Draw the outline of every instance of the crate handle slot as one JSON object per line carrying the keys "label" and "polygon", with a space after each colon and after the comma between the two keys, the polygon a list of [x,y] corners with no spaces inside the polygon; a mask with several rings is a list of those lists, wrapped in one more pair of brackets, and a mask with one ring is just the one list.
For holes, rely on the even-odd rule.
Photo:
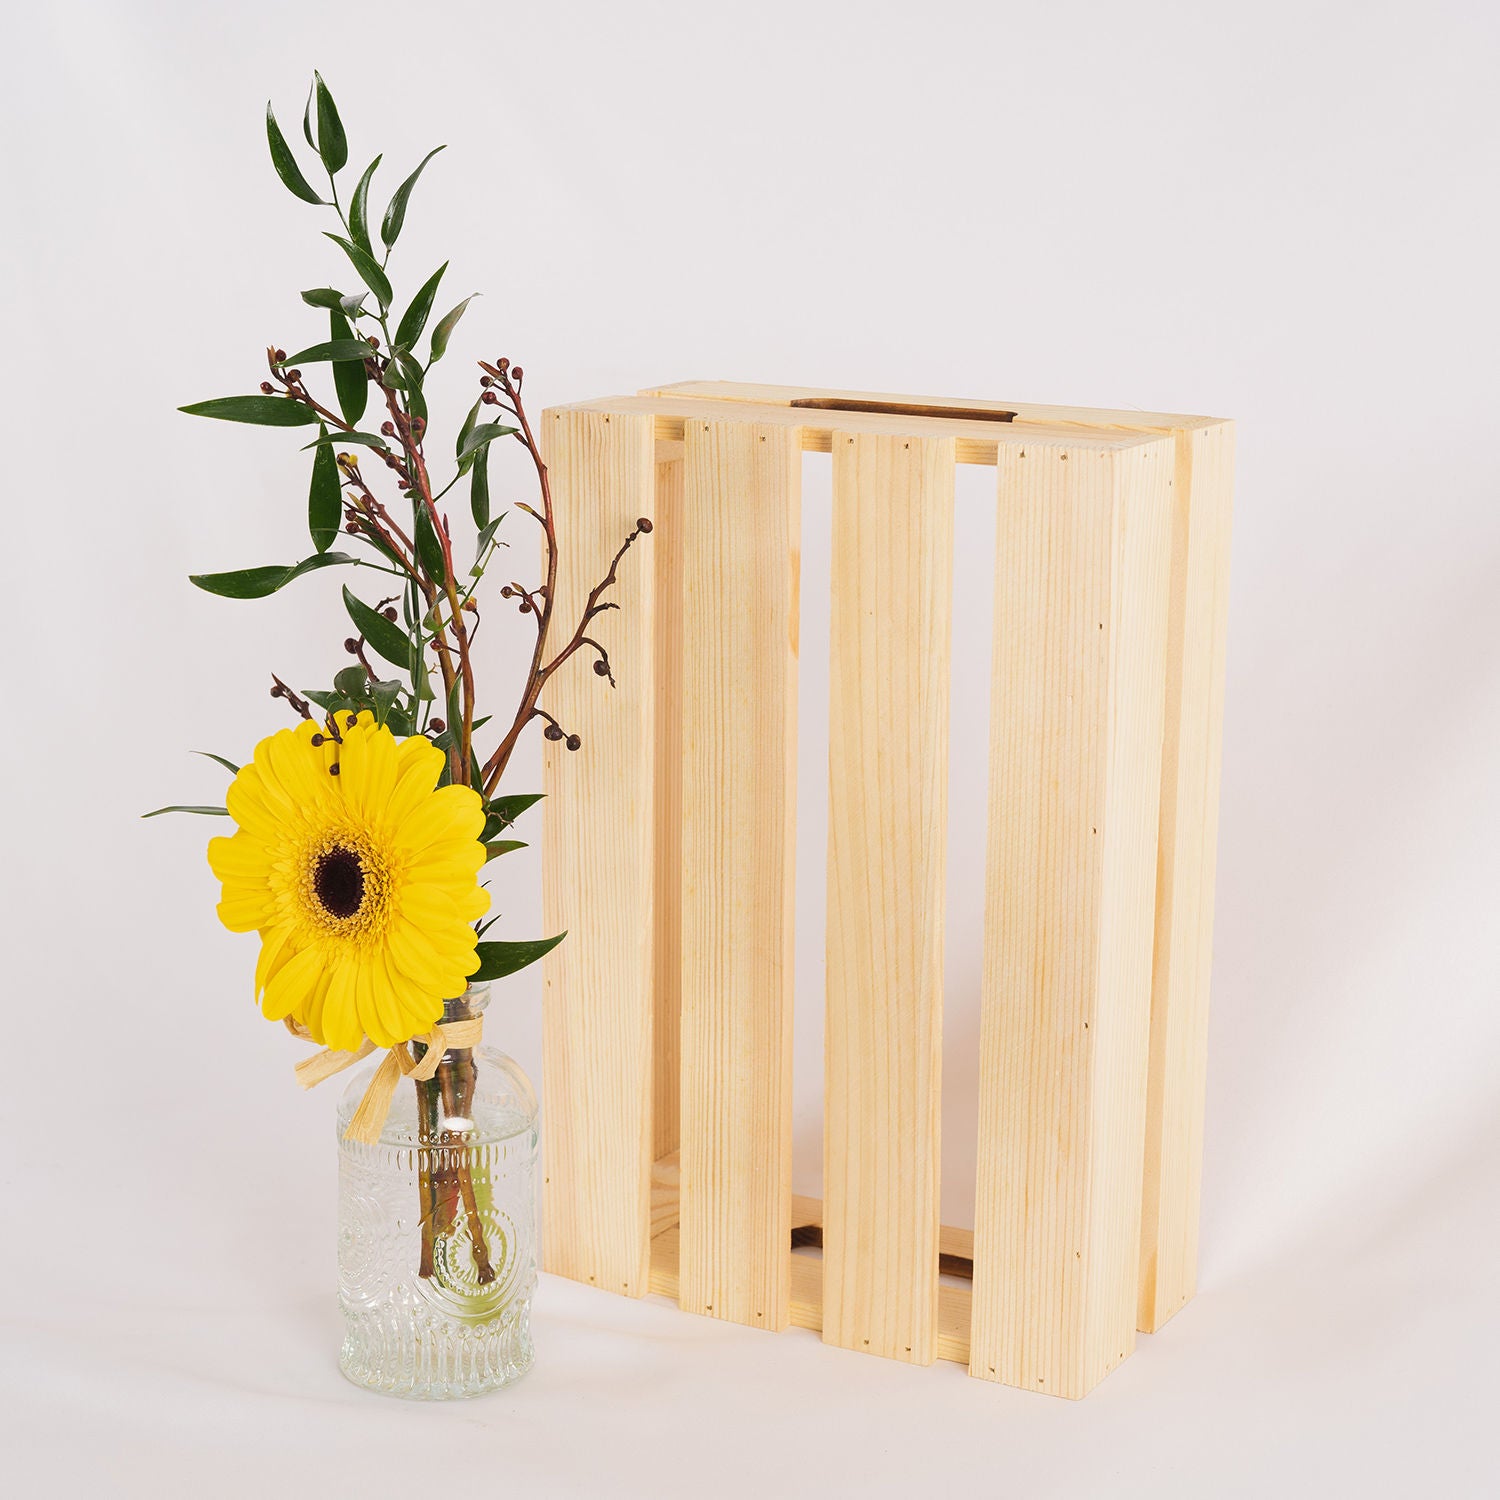
{"label": "crate handle slot", "polygon": [[1003,422],[1014,422],[1017,412],[1008,410],[839,398],[798,398],[788,402],[792,408],[933,418]]}

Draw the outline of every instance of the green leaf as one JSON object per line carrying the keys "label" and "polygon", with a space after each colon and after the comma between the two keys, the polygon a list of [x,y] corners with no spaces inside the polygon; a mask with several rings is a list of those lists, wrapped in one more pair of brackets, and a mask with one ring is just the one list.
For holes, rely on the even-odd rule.
{"label": "green leaf", "polygon": [[315,411],[299,402],[284,396],[251,395],[213,399],[184,406],[178,409],[187,414],[257,425],[284,427],[314,425],[320,421]]}
{"label": "green leaf", "polygon": [[476,553],[476,566],[488,542],[485,533],[492,535],[490,514],[491,506],[488,479],[488,465],[489,449],[487,445],[475,455],[472,467],[470,491],[471,513],[476,527],[480,528],[481,538]]}
{"label": "green leaf", "polygon": [[425,422],[427,418],[427,407],[423,390],[424,373],[419,363],[398,345],[395,351],[396,361],[402,373],[404,386],[407,392],[407,406],[412,416],[419,417]]}
{"label": "green leaf", "polygon": [[441,542],[437,534],[425,503],[419,501],[415,508],[415,540],[420,560],[430,577],[441,584],[446,576],[446,566]]}
{"label": "green leaf", "polygon": [[326,308],[340,308],[344,294],[332,288],[315,288],[300,292],[301,298],[307,305]]}
{"label": "green leaf", "polygon": [[431,341],[430,363],[434,363],[441,359],[447,351],[453,331],[471,301],[480,294],[475,293],[467,297],[448,312],[434,328]]}
{"label": "green leaf", "polygon": [[518,971],[537,961],[559,944],[568,935],[564,932],[548,939],[516,942],[480,942],[475,946],[480,962],[478,970],[469,976],[470,983],[484,982],[505,977]]}
{"label": "green leaf", "polygon": [[390,283],[384,271],[371,253],[347,239],[335,233],[325,231],[325,235],[343,249],[363,281],[376,296],[382,307],[389,307],[393,296]]}
{"label": "green leaf", "polygon": [[374,253],[369,231],[367,213],[368,195],[372,177],[383,158],[378,154],[362,175],[351,199],[349,217],[349,225],[352,239],[366,251]]}
{"label": "green leaf", "polygon": [[411,351],[423,332],[430,316],[438,286],[448,266],[446,261],[419,290],[401,318],[396,333],[395,344]]}
{"label": "green leaf", "polygon": [[302,120],[302,128],[304,137],[309,147],[315,151],[317,147],[313,127],[313,113],[315,105],[315,83],[310,82],[305,104]]}
{"label": "green leaf", "polygon": [[324,206],[325,202],[307,181],[296,161],[275,118],[271,103],[267,101],[266,124],[270,152],[276,172],[284,184],[294,195],[311,204]]}
{"label": "green leaf", "polygon": [[[477,399],[466,415],[455,440],[455,458],[462,452],[465,442],[476,424],[483,402]],[[466,471],[467,464],[461,464],[459,470],[460,474]]]}
{"label": "green leaf", "polygon": [[[357,430],[328,432],[305,446],[303,451],[325,445],[340,446],[347,444],[367,447],[384,452],[390,451],[384,438],[375,434]],[[337,365],[334,372],[337,378]]]}
{"label": "green leaf", "polygon": [[334,690],[336,694],[354,704],[358,704],[366,701],[368,689],[368,676],[363,666],[356,664],[344,668],[335,674],[333,681]]}
{"label": "green leaf", "polygon": [[383,724],[388,722],[402,691],[402,683],[398,680],[378,680],[371,683],[369,689],[378,722]]}
{"label": "green leaf", "polygon": [[339,533],[342,510],[341,482],[332,446],[320,446],[315,449],[308,498],[308,526],[313,545],[318,553],[325,553]]}
{"label": "green leaf", "polygon": [[507,853],[528,847],[523,841],[502,840],[484,845],[486,851],[486,862]]}
{"label": "green leaf", "polygon": [[410,669],[412,654],[411,642],[405,631],[356,597],[346,586],[343,590],[343,599],[347,611],[359,632],[376,652],[387,661],[405,671]]}
{"label": "green leaf", "polygon": [[381,236],[386,248],[393,246],[401,231],[410,195],[419,177],[432,158],[446,147],[441,146],[429,152],[417,168],[401,185],[391,199],[382,219]]}
{"label": "green leaf", "polygon": [[330,566],[356,563],[356,559],[345,553],[323,552],[292,566],[268,566],[214,574],[190,575],[189,581],[204,591],[226,598],[251,599],[267,597],[306,573]]}
{"label": "green leaf", "polygon": [[[348,360],[336,360],[332,372],[340,409],[345,421],[351,424],[357,423],[365,412],[368,398],[369,382],[364,361],[373,352],[368,344],[363,344],[364,353]],[[360,340],[353,338],[350,325],[342,310],[330,310],[330,328],[331,338],[329,346],[360,344]]]}
{"label": "green leaf", "polygon": [[232,774],[238,775],[240,767],[227,759],[212,752],[194,751],[195,754],[211,759],[225,768]]}
{"label": "green leaf", "polygon": [[498,438],[514,434],[520,429],[502,425],[498,421],[474,425],[459,448],[458,458],[460,463],[471,454]]}
{"label": "green leaf", "polygon": [[207,815],[228,816],[227,808],[214,806],[180,805],[173,805],[156,809],[150,812],[142,814],[142,818],[149,818],[168,813],[185,813]]}
{"label": "green leaf", "polygon": [[354,706],[354,702],[343,695],[322,690],[304,689],[303,696],[328,712],[350,711]]}
{"label": "green leaf", "polygon": [[346,135],[332,96],[318,72],[314,73],[316,100],[319,155],[330,174],[335,174],[346,164],[348,155]]}
{"label": "green leaf", "polygon": [[491,840],[503,829],[512,825],[517,817],[542,799],[544,794],[515,794],[491,799],[487,805],[487,820],[482,836],[483,841]]}
{"label": "green leaf", "polygon": [[362,361],[374,354],[373,348],[364,339],[350,338],[337,338],[314,345],[276,362],[281,368],[313,363],[351,360]]}

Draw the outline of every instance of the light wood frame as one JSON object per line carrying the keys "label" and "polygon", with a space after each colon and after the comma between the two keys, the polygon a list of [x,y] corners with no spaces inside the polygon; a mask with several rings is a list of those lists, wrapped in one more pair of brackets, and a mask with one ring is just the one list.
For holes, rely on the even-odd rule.
{"label": "light wood frame", "polygon": [[[827,1342],[916,1363],[958,1359],[977,1377],[1079,1397],[1191,1297],[1195,1285],[1234,428],[1219,419],[700,382],[552,409],[542,419],[570,597],[600,571],[638,515],[654,518],[651,546],[621,578],[620,609],[597,621],[621,687],[607,694],[581,672],[552,686],[552,709],[583,737],[588,754],[546,753],[545,920],[571,935],[544,960],[545,1268],[625,1294],[666,1293],[686,1309],[763,1328],[817,1328]],[[938,1186],[942,967],[954,464],[995,467],[998,513],[976,1219],[973,1233],[940,1225]],[[791,1194],[791,1064],[801,453],[831,451],[834,463],[824,1202]]]}

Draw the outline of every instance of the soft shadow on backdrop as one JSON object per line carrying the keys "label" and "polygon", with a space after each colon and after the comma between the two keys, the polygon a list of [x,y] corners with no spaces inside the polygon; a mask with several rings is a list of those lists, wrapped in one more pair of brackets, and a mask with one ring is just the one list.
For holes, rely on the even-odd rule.
{"label": "soft shadow on backdrop", "polygon": [[[54,5],[11,19],[3,269],[11,703],[4,755],[3,967],[11,1033],[6,1082],[0,1432],[35,1490],[134,1492],[157,1464],[171,1492],[310,1493],[353,1472],[411,1496],[430,1445],[451,1435],[456,1473],[531,1494],[907,1492],[965,1478],[1023,1494],[1482,1493],[1496,1468],[1478,1436],[1492,1402],[1500,1190],[1497,754],[1500,726],[1500,488],[1495,451],[1497,18],[1489,5],[484,5],[270,4],[248,9],[171,3]],[[316,577],[264,605],[234,605],[190,590],[187,573],[298,557],[306,473],[288,435],[189,421],[178,403],[255,388],[261,348],[320,336],[296,292],[337,275],[340,255],[270,172],[259,115],[269,94],[293,122],[314,65],[336,90],[357,158],[385,151],[390,186],[437,142],[397,255],[410,284],[449,256],[448,290],[481,290],[436,381],[435,410],[467,402],[471,353],[522,359],[539,404],[704,376],[1212,413],[1240,419],[1200,1298],[1080,1407],[722,1326],[545,1279],[538,1307],[539,1369],[511,1394],[456,1412],[411,1411],[353,1393],[334,1367],[332,1090],[303,1097],[289,1075],[296,1048],[250,1010],[251,945],[217,928],[200,822],[136,821],[144,807],[217,798],[220,772],[190,748],[241,756],[279,721],[266,672],[311,685],[340,665],[338,590]],[[963,481],[954,738],[947,1216],[970,1201],[991,497]],[[799,920],[798,1186],[816,1185],[826,668],[827,474],[808,464]],[[538,978],[508,984],[492,1028],[539,1078]],[[512,936],[540,931],[533,852],[507,863],[499,900]],[[492,614],[486,690],[514,681],[521,633]],[[538,782],[535,746],[516,760],[515,790]]]}

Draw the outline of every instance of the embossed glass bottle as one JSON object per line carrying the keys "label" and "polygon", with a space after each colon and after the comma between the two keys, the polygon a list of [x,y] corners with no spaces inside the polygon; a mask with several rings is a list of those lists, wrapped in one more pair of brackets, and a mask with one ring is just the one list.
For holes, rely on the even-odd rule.
{"label": "embossed glass bottle", "polygon": [[[479,1395],[520,1377],[531,1365],[530,1306],[536,1282],[536,1207],[537,1107],[534,1092],[518,1064],[494,1048],[482,1047],[447,1051],[433,1080],[399,1083],[380,1141],[372,1146],[342,1138],[375,1068],[366,1067],[349,1083],[338,1112],[340,1163],[339,1248],[340,1302],[346,1324],[340,1365],[349,1380],[375,1390],[422,1400]],[[488,985],[478,985],[445,1006],[444,1023],[471,1019],[488,1004]]]}

